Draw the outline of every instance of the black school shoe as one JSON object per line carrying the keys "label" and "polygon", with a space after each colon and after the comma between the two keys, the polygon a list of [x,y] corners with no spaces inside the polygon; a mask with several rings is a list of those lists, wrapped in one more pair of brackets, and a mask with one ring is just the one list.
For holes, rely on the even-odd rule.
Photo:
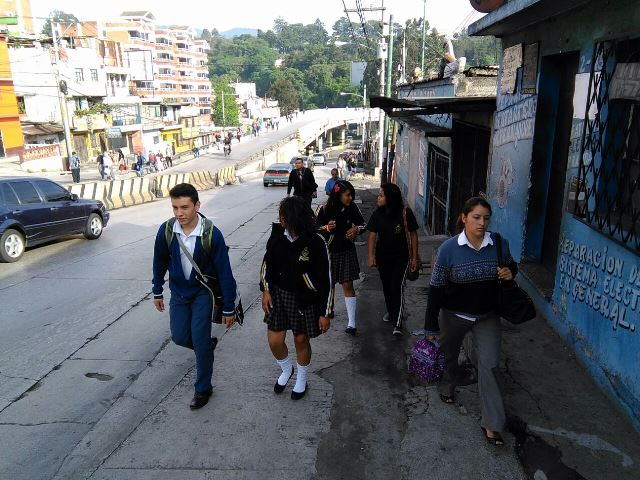
{"label": "black school shoe", "polygon": [[292,371],[285,385],[280,385],[277,380],[274,386],[274,392],[277,394],[281,394],[285,389],[288,383],[292,377],[294,373],[295,368],[292,368]]}
{"label": "black school shoe", "polygon": [[212,394],[212,389],[208,392],[201,393],[195,392],[190,405],[190,410],[196,410],[201,408],[205,406],[208,402]]}
{"label": "black school shoe", "polygon": [[345,333],[350,334],[348,335],[356,336],[357,332],[357,329],[354,327],[348,327],[345,329]]}
{"label": "black school shoe", "polygon": [[298,392],[292,391],[291,394],[291,399],[294,400],[298,400],[302,399],[305,395],[308,388],[308,384],[306,385],[305,386],[305,390],[301,391],[303,392]]}

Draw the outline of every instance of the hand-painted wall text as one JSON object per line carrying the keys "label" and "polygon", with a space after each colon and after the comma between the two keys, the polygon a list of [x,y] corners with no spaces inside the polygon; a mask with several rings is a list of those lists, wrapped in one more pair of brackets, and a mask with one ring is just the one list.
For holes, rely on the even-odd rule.
{"label": "hand-painted wall text", "polygon": [[584,304],[611,322],[614,330],[621,328],[634,332],[640,309],[640,262],[630,265],[620,258],[609,253],[608,245],[598,249],[582,244],[565,237],[561,238],[559,266],[561,291],[575,303],[579,302]]}

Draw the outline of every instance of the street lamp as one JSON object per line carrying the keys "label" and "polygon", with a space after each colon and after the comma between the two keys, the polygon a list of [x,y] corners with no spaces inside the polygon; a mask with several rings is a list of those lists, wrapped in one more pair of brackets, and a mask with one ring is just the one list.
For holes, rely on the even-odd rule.
{"label": "street lamp", "polygon": [[363,99],[363,112],[362,133],[362,143],[364,149],[365,141],[366,124],[365,120],[366,98],[366,94],[367,88],[365,83],[363,91],[363,95],[356,93],[344,92],[340,92],[340,96],[355,96]]}

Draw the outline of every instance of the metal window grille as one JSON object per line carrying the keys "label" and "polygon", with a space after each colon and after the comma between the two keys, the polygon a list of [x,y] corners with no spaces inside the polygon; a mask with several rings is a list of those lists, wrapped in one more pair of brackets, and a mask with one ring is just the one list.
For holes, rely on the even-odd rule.
{"label": "metal window grille", "polygon": [[450,158],[445,152],[429,142],[428,149],[429,189],[429,202],[428,221],[430,233],[433,235],[447,233],[447,209],[449,190],[449,178]]}
{"label": "metal window grille", "polygon": [[617,63],[640,62],[640,39],[621,42],[611,41],[596,43],[593,54],[582,139],[574,214],[596,229],[635,250],[640,252],[640,100],[609,98]]}

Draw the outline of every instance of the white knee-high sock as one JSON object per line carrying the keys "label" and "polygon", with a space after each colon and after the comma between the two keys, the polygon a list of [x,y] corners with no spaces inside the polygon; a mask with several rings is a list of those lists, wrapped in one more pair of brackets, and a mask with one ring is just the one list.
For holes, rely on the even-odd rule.
{"label": "white knee-high sock", "polygon": [[355,328],[356,326],[356,313],[357,299],[354,295],[354,297],[345,297],[345,302],[347,311],[348,321],[348,327]]}
{"label": "white knee-high sock", "polygon": [[296,382],[293,391],[297,393],[301,393],[306,390],[307,380],[307,376],[309,365],[303,366],[297,363],[297,371]]}
{"label": "white knee-high sock", "polygon": [[278,365],[282,368],[282,372],[277,381],[278,384],[283,386],[286,385],[291,375],[293,370],[293,366],[290,358],[288,357],[282,360],[277,360]]}

